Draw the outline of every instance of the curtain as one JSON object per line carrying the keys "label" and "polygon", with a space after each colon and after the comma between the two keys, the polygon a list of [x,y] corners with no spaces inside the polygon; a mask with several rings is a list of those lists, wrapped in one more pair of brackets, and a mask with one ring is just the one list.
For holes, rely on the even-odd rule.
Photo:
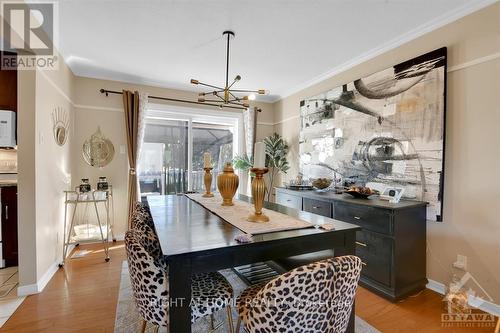
{"label": "curtain", "polygon": [[245,152],[249,157],[253,156],[253,152],[255,140],[255,112],[256,112],[254,108],[249,108],[243,112],[244,133],[245,143]]}
{"label": "curtain", "polygon": [[147,95],[138,93],[137,91],[134,92],[123,90],[123,99],[125,119],[125,125],[129,166],[128,189],[128,211],[129,229],[130,227],[130,221],[135,204],[140,198],[136,165],[142,143],[144,128],[144,119],[147,100]]}

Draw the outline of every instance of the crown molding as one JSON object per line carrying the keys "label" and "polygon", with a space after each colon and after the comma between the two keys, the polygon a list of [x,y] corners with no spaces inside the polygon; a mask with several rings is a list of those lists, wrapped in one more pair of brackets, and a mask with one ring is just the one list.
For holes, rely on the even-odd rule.
{"label": "crown molding", "polygon": [[278,98],[273,101],[276,102],[292,95],[332,77],[385,53],[403,45],[415,39],[475,12],[499,1],[500,0],[483,0],[472,3],[469,3],[436,18],[396,38],[389,41],[342,64],[295,87],[280,94]]}

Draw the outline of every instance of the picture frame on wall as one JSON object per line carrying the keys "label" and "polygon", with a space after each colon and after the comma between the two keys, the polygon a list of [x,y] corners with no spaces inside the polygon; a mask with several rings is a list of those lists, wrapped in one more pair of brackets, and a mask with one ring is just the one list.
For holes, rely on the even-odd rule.
{"label": "picture frame on wall", "polygon": [[392,186],[404,188],[403,198],[428,202],[427,219],[431,221],[443,221],[445,128],[446,110],[447,58],[447,49],[443,47],[309,98],[300,102],[300,112],[301,122],[299,147],[300,161],[300,170],[306,178],[331,177],[340,178],[344,185],[354,185],[367,186],[382,192],[387,186]]}

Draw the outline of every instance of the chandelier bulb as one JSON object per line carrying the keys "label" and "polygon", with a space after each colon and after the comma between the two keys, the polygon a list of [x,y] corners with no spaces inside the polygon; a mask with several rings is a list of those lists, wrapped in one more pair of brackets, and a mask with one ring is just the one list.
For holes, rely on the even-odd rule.
{"label": "chandelier bulb", "polygon": [[239,75],[237,75],[234,80],[236,81],[240,81],[241,80],[241,76]]}
{"label": "chandelier bulb", "polygon": [[191,81],[191,83],[196,85],[199,84],[199,81],[195,79],[191,79],[190,83]]}

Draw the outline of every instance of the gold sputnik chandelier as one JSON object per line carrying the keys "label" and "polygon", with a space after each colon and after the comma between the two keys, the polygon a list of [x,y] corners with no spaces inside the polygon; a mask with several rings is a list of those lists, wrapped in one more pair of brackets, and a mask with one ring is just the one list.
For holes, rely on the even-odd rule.
{"label": "gold sputnik chandelier", "polygon": [[[191,84],[205,86],[215,90],[199,93],[198,102],[201,103],[205,103],[209,105],[217,104],[221,108],[228,107],[242,109],[246,109],[249,107],[248,100],[254,100],[257,94],[262,95],[266,94],[266,91],[262,89],[256,90],[252,90],[232,89],[233,85],[241,80],[241,76],[237,74],[232,83],[229,84],[229,63],[230,39],[235,36],[234,31],[224,31],[222,36],[227,36],[226,67],[225,86],[221,87],[201,82],[195,79],[191,79]],[[210,96],[210,99],[205,97]]]}

